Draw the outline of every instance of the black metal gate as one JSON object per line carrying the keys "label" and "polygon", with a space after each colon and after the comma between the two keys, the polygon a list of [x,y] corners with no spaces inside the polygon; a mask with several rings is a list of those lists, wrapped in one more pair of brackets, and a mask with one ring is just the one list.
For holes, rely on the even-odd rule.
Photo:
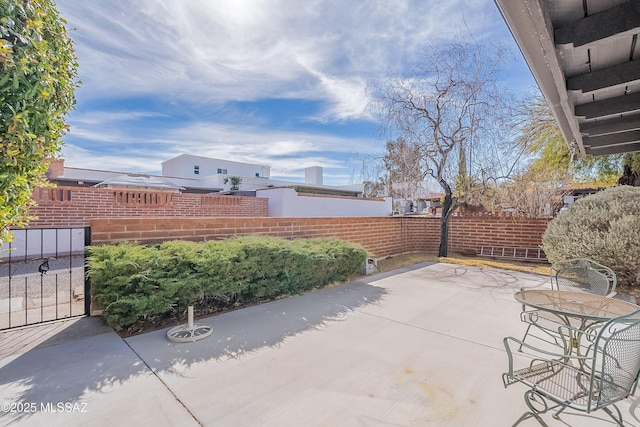
{"label": "black metal gate", "polygon": [[89,314],[90,305],[89,284],[85,277],[85,265],[84,258],[85,246],[90,245],[90,227],[78,228],[50,228],[13,230],[14,238],[9,244],[5,242],[0,250],[0,330]]}

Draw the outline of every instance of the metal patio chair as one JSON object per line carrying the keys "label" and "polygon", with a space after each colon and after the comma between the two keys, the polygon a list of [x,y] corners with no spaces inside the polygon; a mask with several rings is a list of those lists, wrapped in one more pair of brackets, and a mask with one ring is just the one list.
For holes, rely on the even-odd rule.
{"label": "metal patio chair", "polygon": [[[622,414],[615,404],[634,393],[640,370],[640,310],[633,313],[610,320],[601,327],[594,336],[588,352],[583,356],[554,353],[538,349],[515,338],[508,337],[503,340],[508,355],[509,369],[502,377],[505,387],[519,382],[530,388],[524,394],[525,401],[529,409],[515,422],[514,427],[525,420],[533,417],[543,426],[548,426],[540,415],[554,410],[553,418],[558,419],[560,414],[568,408],[588,413],[603,409],[619,426],[623,426]],[[518,369],[514,367],[514,354],[510,348],[511,343],[525,347],[532,352],[535,358],[525,363],[525,367]],[[571,327],[563,326],[559,328],[560,337],[565,341]]]}
{"label": "metal patio chair", "polygon": [[[613,270],[592,260],[584,258],[559,261],[551,265],[550,276],[552,289],[562,291],[569,291],[586,292],[609,297],[616,296],[617,277]],[[561,343],[558,334],[558,327],[566,324],[565,320],[552,313],[540,310],[528,310],[523,306],[521,320],[528,325],[522,340],[525,341],[533,327],[544,335],[534,335],[539,339],[560,347]],[[580,327],[580,321],[576,319],[570,319],[570,326]]]}

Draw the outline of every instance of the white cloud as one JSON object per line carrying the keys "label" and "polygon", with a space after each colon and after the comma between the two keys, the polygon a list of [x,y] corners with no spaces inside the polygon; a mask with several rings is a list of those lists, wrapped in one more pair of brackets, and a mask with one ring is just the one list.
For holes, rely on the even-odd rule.
{"label": "white cloud", "polygon": [[[123,127],[129,119],[129,114],[121,113],[105,115],[112,119],[95,124],[89,130],[79,125],[72,126],[72,131],[67,138],[68,142],[62,152],[68,166],[108,170],[159,173],[161,169],[161,162],[184,153],[244,162],[268,165],[272,167],[272,175],[292,177],[303,176],[303,168],[311,166],[321,166],[328,169],[347,168],[346,159],[355,153],[366,155],[380,151],[374,139],[335,136],[303,131],[284,131],[255,126],[245,126],[208,122],[187,123],[175,129],[159,130],[149,127],[142,137],[114,131]],[[92,142],[93,150],[73,144],[74,138],[81,138]],[[89,117],[99,117],[101,113],[95,112]],[[121,122],[115,119],[121,116]]]}
{"label": "white cloud", "polygon": [[86,149],[73,144],[66,143],[63,148],[62,152],[66,167],[100,170],[127,172],[154,173],[160,173],[160,163],[166,159],[159,153],[147,152],[144,156],[130,155],[125,155],[121,152],[116,152],[112,154],[107,154]]}
{"label": "white cloud", "polygon": [[196,154],[216,158],[270,165],[275,169],[300,170],[308,166],[345,167],[342,161],[335,161],[335,157],[347,157],[353,153],[373,154],[379,150],[373,139],[345,137],[298,131],[284,131],[248,126],[231,126],[214,123],[194,123],[167,133],[161,138],[152,141],[163,147],[169,157],[184,153]]}
{"label": "white cloud", "polygon": [[[489,37],[496,20],[505,27],[492,0],[390,0],[386,1],[298,0],[58,0],[57,6],[68,25],[78,53],[80,77],[84,84],[77,90],[78,110],[70,116],[71,131],[63,152],[69,166],[159,173],[161,162],[181,153],[187,153],[271,165],[274,175],[298,177],[305,166],[325,166],[325,177],[344,178],[345,160],[356,153],[364,156],[380,152],[381,144],[373,134],[363,137],[341,125],[369,119],[367,80],[393,72],[401,72],[421,55],[424,44],[453,37],[468,28],[477,38]],[[263,101],[278,99],[298,100],[301,113],[287,109],[270,115],[264,111],[272,107],[266,102],[255,107],[238,101]]]}
{"label": "white cloud", "polygon": [[491,1],[438,1],[410,0],[353,2],[340,0],[312,1],[261,0],[193,1],[170,0],[109,0],[90,2],[84,0],[63,0],[58,6],[74,31],[69,32],[76,42],[83,84],[78,93],[104,97],[149,95],[200,102],[224,102],[228,100],[253,100],[268,97],[308,98],[329,102],[323,117],[341,119],[366,116],[364,82],[371,76],[399,69],[419,52],[419,46],[439,38],[450,38],[464,26],[461,10],[465,12],[466,25],[473,28],[483,25],[482,20],[488,7],[498,14]]}

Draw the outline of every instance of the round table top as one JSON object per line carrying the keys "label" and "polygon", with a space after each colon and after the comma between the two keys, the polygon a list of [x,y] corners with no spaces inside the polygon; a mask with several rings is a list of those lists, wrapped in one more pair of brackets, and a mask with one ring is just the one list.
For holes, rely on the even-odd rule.
{"label": "round table top", "polygon": [[547,290],[523,290],[516,293],[514,296],[517,301],[527,306],[563,315],[603,321],[632,313],[640,309],[638,305],[622,300],[584,292]]}

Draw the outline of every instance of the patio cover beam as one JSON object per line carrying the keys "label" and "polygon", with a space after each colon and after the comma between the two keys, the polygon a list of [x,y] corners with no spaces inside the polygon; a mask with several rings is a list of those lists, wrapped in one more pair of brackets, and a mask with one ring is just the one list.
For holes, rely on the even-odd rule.
{"label": "patio cover beam", "polygon": [[640,24],[640,2],[636,1],[629,1],[604,11],[583,18],[569,23],[555,30],[555,42],[559,49],[564,45],[573,45],[573,47],[578,47],[602,40],[609,37],[629,31],[636,31]]}
{"label": "patio cover beam", "polygon": [[605,155],[618,154],[636,151],[640,151],[640,142],[636,142],[634,143],[614,145],[610,145],[605,147],[586,147],[586,153],[594,155]]}
{"label": "patio cover beam", "polygon": [[624,85],[640,80],[640,61],[632,61],[616,65],[599,70],[576,76],[567,78],[567,90],[578,90],[584,93],[592,92],[597,90],[615,86]]}
{"label": "patio cover beam", "polygon": [[614,98],[607,99],[600,101],[596,101],[586,104],[579,105],[575,107],[575,115],[584,117],[587,119],[609,116],[609,115],[622,114],[636,111],[640,111],[640,93],[636,93]]}
{"label": "patio cover beam", "polygon": [[631,131],[629,132],[624,132],[608,135],[602,136],[588,137],[584,137],[583,139],[585,146],[590,146],[591,148],[600,147],[616,144],[625,144],[640,141],[640,131]]}
{"label": "patio cover beam", "polygon": [[580,125],[580,130],[584,136],[595,136],[638,130],[640,130],[640,114],[635,114],[637,115],[626,116],[605,120],[584,123]]}

